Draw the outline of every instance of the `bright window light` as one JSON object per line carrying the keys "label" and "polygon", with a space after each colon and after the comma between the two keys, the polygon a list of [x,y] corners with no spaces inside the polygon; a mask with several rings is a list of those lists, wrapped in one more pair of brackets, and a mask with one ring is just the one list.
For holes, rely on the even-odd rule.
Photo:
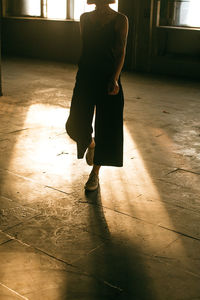
{"label": "bright window light", "polygon": [[40,16],[41,14],[41,4],[40,0],[26,0],[24,3],[24,10],[23,14],[25,15],[34,16]]}
{"label": "bright window light", "polygon": [[[74,18],[75,20],[79,20],[82,13],[91,11],[95,9],[95,5],[89,5],[87,4],[87,0],[74,0]],[[115,10],[117,11],[118,9],[118,0],[117,0],[115,4],[111,4],[110,7]]]}
{"label": "bright window light", "polygon": [[178,2],[179,8],[177,11],[178,15],[178,21],[177,19],[178,25],[194,27],[200,27],[200,0],[188,0],[186,1]]}
{"label": "bright window light", "polygon": [[96,5],[87,5],[87,1],[86,0],[82,1],[84,0],[75,0],[74,3],[74,18],[75,20],[79,20],[82,13],[94,10],[95,6]]}
{"label": "bright window light", "polygon": [[200,0],[191,0],[190,3],[188,14],[186,20],[186,24],[189,26],[196,27],[200,27]]}
{"label": "bright window light", "polygon": [[66,19],[66,14],[67,10],[66,5],[66,0],[48,0],[47,3],[47,18],[60,19]]}

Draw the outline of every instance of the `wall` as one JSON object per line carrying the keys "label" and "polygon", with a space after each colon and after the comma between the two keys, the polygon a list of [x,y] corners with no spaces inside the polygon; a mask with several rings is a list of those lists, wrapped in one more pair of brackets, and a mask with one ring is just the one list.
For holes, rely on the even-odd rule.
{"label": "wall", "polygon": [[129,38],[132,47],[128,54],[129,61],[131,64],[131,69],[139,71],[151,72],[163,74],[168,74],[198,78],[200,78],[200,30],[190,29],[182,29],[162,28],[157,26],[158,9],[157,0],[145,0],[141,1],[135,0],[121,2],[120,11],[128,12],[132,27]]}
{"label": "wall", "polygon": [[200,78],[200,29],[193,29],[170,28],[158,27],[156,26],[157,10],[156,0],[150,0],[154,2],[154,12],[152,28],[152,48],[150,60],[151,62],[151,66],[150,68],[152,72],[166,74],[191,77],[196,78]]}
{"label": "wall", "polygon": [[3,54],[6,55],[22,56],[29,57],[34,57],[44,59],[48,59],[59,60],[69,62],[76,63],[78,59],[80,51],[79,26],[78,22],[66,21],[59,21],[35,19],[25,19],[7,18],[3,18]]}
{"label": "wall", "polygon": [[129,32],[127,54],[127,60],[131,69],[141,71],[149,71],[149,55],[150,33],[151,11],[151,0],[144,0],[140,1],[136,0],[122,1],[119,1],[119,11],[124,13],[128,16],[129,20]]}
{"label": "wall", "polygon": [[200,78],[200,31],[195,31],[176,29],[171,29],[157,28],[154,41],[154,52],[151,59],[151,68],[152,72],[158,73],[192,77],[196,78]]}
{"label": "wall", "polygon": [[0,1],[0,96],[2,96],[2,89],[1,74],[1,39],[2,25],[2,4],[1,0]]}
{"label": "wall", "polygon": [[[3,18],[3,54],[6,55],[33,57],[45,59],[49,59],[58,60],[75,63],[77,63],[80,52],[80,45],[79,22],[69,21],[32,19],[8,18]],[[137,1],[129,0],[131,1],[125,1],[119,0],[119,10],[125,13],[129,18],[129,33],[127,47],[127,53],[125,63],[126,69],[131,69],[135,68],[135,56],[134,54],[135,50],[136,22],[137,15],[135,13],[137,10]]]}
{"label": "wall", "polygon": [[[157,0],[119,0],[119,11],[125,13],[129,18],[129,32],[125,65],[126,69],[140,71],[161,73],[195,77],[199,77],[200,59],[200,31],[157,28],[156,24],[157,14]],[[80,52],[80,44],[79,23],[72,21],[52,21],[54,20],[3,18],[3,54],[8,55],[32,57],[65,61],[72,63],[77,63]]]}

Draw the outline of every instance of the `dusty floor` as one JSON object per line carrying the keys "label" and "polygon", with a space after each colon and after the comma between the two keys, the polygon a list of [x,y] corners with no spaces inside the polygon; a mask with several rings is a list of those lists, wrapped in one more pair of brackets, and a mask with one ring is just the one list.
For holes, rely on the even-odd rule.
{"label": "dusty floor", "polygon": [[64,127],[68,114],[76,70],[75,66],[32,60],[22,60],[10,59],[3,62],[3,76],[4,96],[0,98],[0,186],[1,190],[0,215],[0,299],[61,300],[102,300],[106,299],[147,300],[200,300],[200,88],[199,83],[180,79],[130,74],[125,73],[122,79],[125,92],[125,148],[123,168],[103,168],[100,175],[101,185],[97,192],[85,194],[83,188],[90,169],[83,160],[76,160],[76,146],[66,135]]}

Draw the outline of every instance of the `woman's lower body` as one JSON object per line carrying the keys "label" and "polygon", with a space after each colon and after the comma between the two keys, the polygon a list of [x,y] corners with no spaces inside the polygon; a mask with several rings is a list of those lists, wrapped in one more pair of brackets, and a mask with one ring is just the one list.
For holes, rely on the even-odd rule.
{"label": "woman's lower body", "polygon": [[[69,135],[77,144],[77,158],[83,158],[88,147],[92,148],[95,144],[93,163],[94,166],[112,166],[121,167],[123,164],[123,114],[124,100],[122,87],[119,80],[119,85],[120,89],[118,95],[108,95],[107,88],[109,78],[107,74],[95,73],[89,73],[79,70],[76,78],[76,82],[73,93],[69,117],[66,123],[66,130]],[[95,116],[95,125],[93,131],[92,125],[94,114]],[[92,137],[94,131],[94,138]]]}

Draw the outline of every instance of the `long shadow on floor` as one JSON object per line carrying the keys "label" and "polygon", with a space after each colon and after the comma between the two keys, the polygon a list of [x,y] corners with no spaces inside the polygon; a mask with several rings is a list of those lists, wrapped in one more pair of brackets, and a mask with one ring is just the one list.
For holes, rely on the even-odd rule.
{"label": "long shadow on floor", "polygon": [[[77,299],[98,300],[109,299],[154,300],[157,298],[153,294],[151,282],[147,277],[144,262],[139,253],[139,251],[135,245],[129,244],[125,237],[118,235],[112,236],[109,229],[101,202],[101,195],[100,188],[95,192],[86,193],[85,197],[89,204],[89,220],[88,229],[91,234],[91,238],[98,237],[101,242],[100,246],[95,249],[85,257],[76,263],[80,268],[90,274],[93,279],[90,283],[83,286],[81,284],[78,286],[75,294],[69,288],[65,299]],[[69,287],[75,284],[72,282],[68,282]]]}
{"label": "long shadow on floor", "polygon": [[[199,88],[199,84],[190,80],[178,79],[175,80],[165,77],[158,79],[158,76],[144,77],[145,76],[137,77],[134,87],[127,90],[133,97],[132,101],[127,102],[126,119],[126,130],[130,136],[130,142],[134,144],[136,159],[132,160],[132,165],[137,175],[133,187],[140,186],[140,194],[145,194],[146,198],[153,199],[152,194],[147,195],[148,189],[148,184],[143,183],[143,174],[150,179],[150,189],[151,185],[157,193],[157,199],[154,200],[162,204],[162,212],[164,217],[160,221],[158,211],[150,204],[145,206],[144,200],[143,220],[149,221],[149,215],[154,216],[154,222],[168,228],[177,231],[180,243],[174,243],[172,247],[163,252],[160,250],[161,256],[172,258],[169,273],[164,263],[160,270],[159,277],[166,276],[170,279],[163,283],[162,287],[165,297],[168,290],[167,282],[171,281],[170,287],[172,292],[177,289],[177,284],[170,278],[176,277],[180,290],[183,294],[180,298],[189,299],[199,295],[199,284],[192,276],[188,280],[187,272],[183,272],[185,260],[189,257],[193,257],[197,256],[199,245],[199,237],[197,227],[199,223],[198,208],[199,191],[198,186],[198,179],[199,175],[180,172],[173,172],[174,169],[181,167],[188,170],[198,169],[198,160],[193,157],[185,155],[184,151],[192,148],[195,144],[192,139],[188,142],[188,136],[185,132],[196,131],[198,136],[199,104],[198,100]],[[133,215],[139,213],[142,206],[142,200],[139,206],[135,198],[130,207],[132,207],[129,213]],[[188,268],[190,272],[197,273],[197,269],[191,258],[191,262]],[[141,100],[134,100],[134,95],[143,95],[137,98]],[[192,93],[193,95],[193,101],[189,101]],[[182,235],[188,235],[189,238],[183,238]],[[195,111],[192,109],[195,104]],[[193,211],[197,211],[195,215]]]}

